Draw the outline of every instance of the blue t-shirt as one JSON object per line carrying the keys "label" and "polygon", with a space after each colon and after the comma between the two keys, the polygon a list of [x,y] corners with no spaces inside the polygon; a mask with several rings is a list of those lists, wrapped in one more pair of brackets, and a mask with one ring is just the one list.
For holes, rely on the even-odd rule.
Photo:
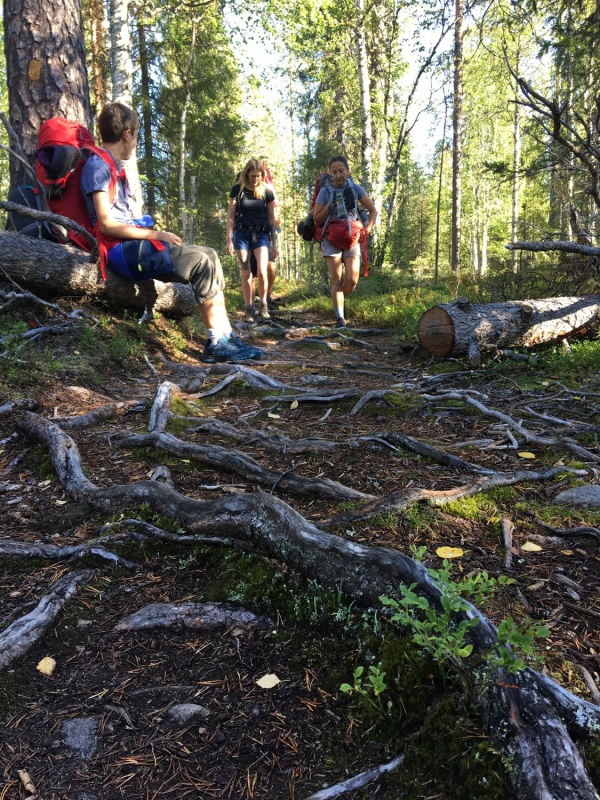
{"label": "blue t-shirt", "polygon": [[[101,191],[108,193],[111,181],[111,171],[107,163],[99,156],[92,154],[87,161],[82,172],[80,184],[92,225],[96,223],[97,219],[92,196],[94,192]],[[115,197],[112,207],[112,213],[115,220],[128,224],[133,224],[133,214],[129,205],[129,192],[126,178],[119,177],[117,184]],[[120,165],[115,161],[118,170]]]}
{"label": "blue t-shirt", "polygon": [[[348,219],[359,220],[359,212],[355,202],[354,194],[352,188],[355,192],[359,202],[367,195],[366,189],[354,182],[351,187],[347,184],[345,188],[341,189],[344,193],[344,201]],[[341,191],[336,187],[330,186],[326,186],[321,188],[315,202],[321,205],[328,205],[334,196],[334,191]],[[337,214],[334,207],[331,214],[332,218],[340,218],[340,214]]]}

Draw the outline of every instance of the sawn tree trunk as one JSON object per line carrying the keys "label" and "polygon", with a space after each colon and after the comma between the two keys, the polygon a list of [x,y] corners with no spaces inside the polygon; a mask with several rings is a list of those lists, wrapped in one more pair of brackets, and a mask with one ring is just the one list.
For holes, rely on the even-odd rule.
{"label": "sawn tree trunk", "polygon": [[583,297],[568,297],[474,305],[462,296],[453,302],[430,308],[422,316],[418,325],[418,334],[421,345],[432,354],[440,356],[467,356],[473,368],[481,366],[481,350],[494,352],[503,348],[530,348],[537,345],[553,343],[570,336],[584,333],[598,325],[600,313],[600,295],[590,295]]}

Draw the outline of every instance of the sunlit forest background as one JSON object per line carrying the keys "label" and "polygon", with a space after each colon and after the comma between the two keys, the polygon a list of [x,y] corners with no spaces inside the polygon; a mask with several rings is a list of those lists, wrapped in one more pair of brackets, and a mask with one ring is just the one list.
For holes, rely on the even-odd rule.
{"label": "sunlit forest background", "polygon": [[[316,248],[297,237],[296,224],[308,211],[315,180],[335,152],[348,156],[354,179],[366,187],[380,212],[372,244],[372,271],[394,271],[427,282],[445,282],[454,294],[465,285],[499,296],[584,292],[595,286],[595,272],[584,265],[574,268],[568,256],[505,247],[516,241],[572,240],[594,244],[598,206],[598,65],[595,48],[600,14],[595,2],[551,2],[388,0],[261,0],[257,2],[127,2],[123,0],[83,0],[89,77],[94,110],[114,97],[114,19],[125,16],[128,28],[125,45],[133,105],[144,119],[137,155],[145,202],[163,226],[224,253],[227,195],[239,169],[252,156],[266,159],[274,177],[282,221],[280,275],[294,282],[319,280],[325,266]],[[0,172],[4,197],[8,186],[7,154],[1,153]],[[1,78],[0,105],[7,110],[6,81]],[[234,261],[224,256],[225,268],[234,275]]]}

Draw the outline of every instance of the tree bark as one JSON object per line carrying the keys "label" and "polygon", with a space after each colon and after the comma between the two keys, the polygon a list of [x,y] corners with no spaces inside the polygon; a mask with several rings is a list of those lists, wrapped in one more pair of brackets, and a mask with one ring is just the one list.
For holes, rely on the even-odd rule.
{"label": "tree bark", "polygon": [[453,273],[460,274],[461,223],[461,185],[462,151],[461,128],[462,120],[463,67],[462,44],[462,33],[463,11],[462,0],[455,0],[454,55],[454,89],[453,112],[453,159],[452,182],[452,254],[451,265]]}
{"label": "tree bark", "polygon": [[[77,120],[92,131],[92,122],[80,0],[3,0],[4,35],[9,103],[9,119],[25,153],[33,166],[39,128],[42,122],[54,116],[61,116]],[[10,168],[11,187],[31,181],[22,164],[15,159],[11,159]]]}
{"label": "tree bark", "polygon": [[472,368],[480,366],[482,349],[492,350],[519,347],[530,348],[538,345],[555,343],[564,338],[597,327],[600,313],[600,295],[592,295],[584,297],[569,297],[473,305],[465,298],[459,298],[454,302],[430,308],[422,316],[418,325],[418,334],[421,345],[430,352],[439,356],[469,356]]}
{"label": "tree bark", "polygon": [[150,280],[135,284],[124,279],[109,270],[107,282],[101,279],[98,266],[91,263],[88,255],[83,250],[3,231],[0,235],[0,280],[3,273],[20,285],[34,291],[42,291],[51,295],[67,294],[71,296],[94,295],[110,299],[122,306],[143,309],[148,306],[169,316],[180,317],[193,315],[198,309],[191,287],[183,284],[165,283]]}

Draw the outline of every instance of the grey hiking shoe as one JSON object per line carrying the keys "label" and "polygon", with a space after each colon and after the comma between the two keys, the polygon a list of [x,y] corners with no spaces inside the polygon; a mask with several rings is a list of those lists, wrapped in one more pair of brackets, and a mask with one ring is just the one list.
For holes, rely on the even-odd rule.
{"label": "grey hiking shoe", "polygon": [[338,318],[336,319],[335,328],[337,329],[342,328],[346,328],[347,326],[344,318]]}
{"label": "grey hiking shoe", "polygon": [[244,321],[250,323],[255,323],[255,312],[253,304],[249,304],[245,306],[245,310]]}
{"label": "grey hiking shoe", "polygon": [[272,317],[269,312],[267,302],[261,302],[259,303],[258,320],[268,320]]}

